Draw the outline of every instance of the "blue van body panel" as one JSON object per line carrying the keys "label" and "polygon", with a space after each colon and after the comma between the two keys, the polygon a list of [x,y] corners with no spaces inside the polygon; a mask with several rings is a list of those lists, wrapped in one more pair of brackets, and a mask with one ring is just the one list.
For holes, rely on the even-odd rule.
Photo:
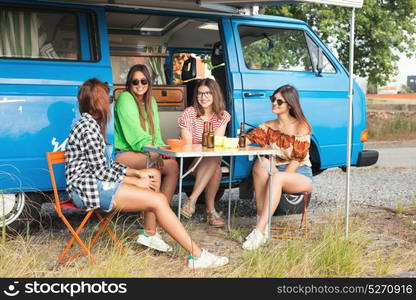
{"label": "blue van body panel", "polygon": [[[320,169],[342,166],[346,164],[346,150],[348,111],[348,74],[343,66],[339,63],[305,23],[301,22],[291,22],[290,19],[269,17],[265,18],[261,17],[252,18],[236,17],[226,24],[232,27],[227,30],[233,33],[234,43],[226,43],[228,49],[230,44],[234,46],[239,70],[236,74],[230,73],[234,81],[242,82],[241,87],[233,87],[233,136],[237,136],[240,122],[244,122],[247,129],[256,127],[262,122],[276,118],[276,115],[272,113],[269,98],[277,88],[285,84],[291,84],[299,90],[301,105],[306,117],[313,127],[313,139],[319,157]],[[267,27],[297,29],[306,32],[313,41],[323,49],[325,54],[335,67],[337,73],[324,73],[322,77],[317,77],[314,72],[305,72],[262,70],[251,70],[246,66],[237,27],[242,25],[261,27]],[[360,140],[360,132],[365,129],[365,107],[363,93],[355,82],[354,105],[353,142],[352,149],[351,162],[352,166],[357,162],[358,154],[363,148],[363,144]],[[249,175],[252,162],[246,157],[240,157],[235,160],[234,178],[243,178]],[[245,92],[259,95],[251,97],[244,97]],[[283,23],[278,21],[282,19]],[[269,20],[274,22],[264,21]]]}
{"label": "blue van body panel", "polygon": [[[269,97],[275,89],[285,84],[292,84],[299,90],[302,108],[313,129],[312,141],[318,157],[321,170],[345,165],[348,109],[348,73],[305,22],[288,18],[272,16],[227,16],[223,15],[159,11],[155,10],[107,7],[34,1],[0,1],[0,3],[11,3],[33,5],[42,5],[59,9],[67,8],[90,10],[96,14],[100,59],[91,62],[90,40],[85,14],[79,14],[81,59],[90,61],[61,61],[0,58],[0,119],[2,123],[0,130],[0,191],[7,193],[33,191],[45,191],[52,190],[44,152],[63,150],[72,124],[79,118],[77,103],[78,90],[83,81],[95,77],[112,85],[112,75],[109,44],[106,25],[105,11],[133,12],[177,15],[209,19],[219,21],[221,38],[224,46],[228,108],[233,118],[227,130],[227,136],[237,136],[241,121],[246,124],[246,129],[257,127],[261,123],[276,117],[271,111]],[[239,25],[263,27],[277,27],[303,30],[320,47],[336,69],[336,73],[324,73],[322,77],[317,77],[315,73],[259,70],[249,70],[245,64],[238,32]],[[354,81],[353,110],[353,139],[351,165],[356,165],[359,153],[363,150],[363,144],[360,140],[360,134],[366,125],[364,93]],[[254,159],[249,157],[236,157],[234,161],[233,179],[238,180],[249,176]],[[107,129],[109,142],[113,141],[114,130],[112,120]],[[65,185],[64,178],[57,177],[58,187],[62,189]],[[244,93],[254,93],[263,95],[245,98]]]}
{"label": "blue van body panel", "polygon": [[[2,123],[0,130],[0,144],[2,148],[0,152],[0,189],[5,193],[52,190],[45,156],[45,152],[63,150],[72,124],[79,116],[77,101],[77,95],[80,85],[87,79],[96,77],[103,81],[112,82],[112,76],[108,45],[107,31],[105,27],[105,18],[104,9],[98,8],[92,10],[96,13],[98,23],[101,59],[97,62],[40,60],[0,58],[0,119]],[[89,52],[90,45],[87,29],[82,29],[80,35],[81,53]],[[113,126],[109,124],[109,141],[113,140]],[[65,186],[63,178],[57,178],[58,185],[61,189]],[[85,27],[85,18],[80,18],[80,29]],[[83,59],[89,59],[91,56],[81,54]],[[71,5],[67,7],[79,7],[79,5]]]}

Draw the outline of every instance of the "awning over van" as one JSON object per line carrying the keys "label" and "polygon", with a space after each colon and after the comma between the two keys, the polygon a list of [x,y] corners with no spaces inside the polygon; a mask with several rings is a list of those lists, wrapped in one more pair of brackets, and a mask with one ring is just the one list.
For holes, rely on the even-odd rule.
{"label": "awning over van", "polygon": [[290,0],[263,0],[252,2],[254,1],[242,0],[200,0],[201,4],[219,4],[232,6],[236,7],[243,6],[249,6],[260,5],[258,6],[267,5],[274,5],[289,4],[293,4],[305,2],[326,4],[330,5],[334,5],[348,7],[354,7],[358,8],[363,6],[363,0]]}
{"label": "awning over van", "polygon": [[73,0],[46,0],[53,2],[62,2],[71,3],[90,4],[108,6],[121,6],[147,8],[161,9],[181,11],[190,11],[206,13],[213,12],[220,12],[234,14],[239,13],[239,9],[246,7],[255,6],[290,4],[303,3],[317,3],[349,7],[362,7],[363,3],[363,0],[281,0],[267,1],[227,0],[161,0],[159,1],[149,0]]}

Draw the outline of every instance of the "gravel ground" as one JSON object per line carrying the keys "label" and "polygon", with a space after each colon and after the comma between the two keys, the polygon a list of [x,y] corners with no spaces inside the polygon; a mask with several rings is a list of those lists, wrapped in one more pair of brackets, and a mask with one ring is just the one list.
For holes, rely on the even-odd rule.
{"label": "gravel ground", "polygon": [[[351,168],[351,174],[350,189],[351,193],[350,200],[350,208],[364,208],[370,205],[377,206],[385,206],[395,208],[399,205],[408,205],[415,204],[416,200],[416,168],[391,168],[370,167],[366,168]],[[335,168],[324,172],[319,175],[314,177],[314,189],[308,212],[320,212],[331,211],[339,207],[344,208],[346,195],[346,173],[339,168]],[[255,204],[254,200],[239,200],[239,189],[234,187],[231,191],[232,209],[235,216],[255,216]],[[226,214],[228,207],[228,190],[226,190],[223,197],[217,204],[217,208]],[[204,204],[197,205],[197,214],[202,215],[204,208]],[[177,211],[177,198],[175,195],[172,205],[175,212]],[[183,194],[182,202],[187,196]]]}

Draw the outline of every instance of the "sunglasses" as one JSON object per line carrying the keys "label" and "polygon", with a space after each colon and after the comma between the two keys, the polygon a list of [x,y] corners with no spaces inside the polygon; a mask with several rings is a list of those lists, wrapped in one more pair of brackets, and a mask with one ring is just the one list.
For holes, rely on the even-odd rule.
{"label": "sunglasses", "polygon": [[136,79],[132,80],[132,85],[137,86],[140,82],[142,85],[146,85],[148,84],[148,80],[147,79],[143,79],[139,80]]}
{"label": "sunglasses", "polygon": [[275,102],[276,102],[278,106],[280,106],[284,103],[288,103],[287,102],[281,99],[277,99],[273,96],[270,96],[270,100],[272,104]]}

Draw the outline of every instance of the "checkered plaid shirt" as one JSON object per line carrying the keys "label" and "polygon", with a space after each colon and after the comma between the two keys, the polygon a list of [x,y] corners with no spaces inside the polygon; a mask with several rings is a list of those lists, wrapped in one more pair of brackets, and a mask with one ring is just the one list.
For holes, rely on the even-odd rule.
{"label": "checkered plaid shirt", "polygon": [[107,160],[105,153],[105,142],[101,134],[100,127],[96,121],[87,113],[83,113],[81,118],[77,121],[70,133],[66,149],[66,158],[65,172],[67,184],[67,192],[76,191],[84,202],[88,210],[100,207],[99,197],[97,185],[97,180],[106,181],[121,182],[126,174],[127,167],[117,162]]}

